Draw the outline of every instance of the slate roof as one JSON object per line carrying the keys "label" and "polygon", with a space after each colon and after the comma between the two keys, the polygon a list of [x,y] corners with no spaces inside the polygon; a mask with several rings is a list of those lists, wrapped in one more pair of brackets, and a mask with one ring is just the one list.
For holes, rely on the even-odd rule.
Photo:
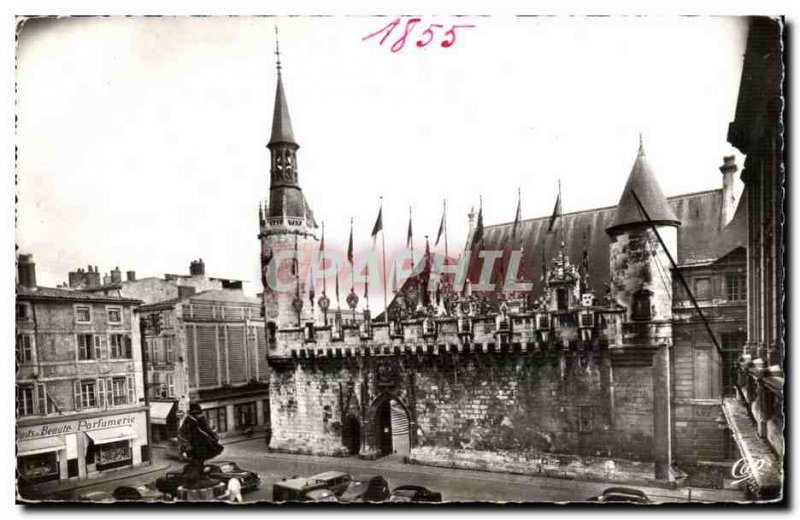
{"label": "slate roof", "polygon": [[304,217],[310,220],[316,224],[313,213],[300,187],[298,186],[282,185],[271,189],[269,212],[269,217],[280,217],[284,215],[288,217]]}
{"label": "slate roof", "polygon": [[[520,280],[534,283],[533,292],[537,295],[542,294],[544,287],[541,277],[542,249],[549,267],[558,248],[562,223],[566,254],[574,264],[580,264],[585,246],[589,257],[589,285],[599,297],[605,293],[604,283],[610,280],[609,253],[610,239],[605,230],[612,226],[617,210],[614,206],[565,214],[556,224],[553,233],[548,232],[549,216],[520,221],[515,249],[524,248],[520,267]],[[746,247],[746,224],[744,203],[740,203],[733,219],[724,229],[720,229],[722,204],[722,189],[705,191],[666,198],[670,212],[683,224],[677,229],[678,239],[677,261],[680,266],[717,260],[737,247]],[[513,222],[487,226],[484,230],[483,249],[502,249],[505,242],[511,250],[510,238]],[[470,261],[469,278],[475,283],[479,278],[482,261],[475,250]],[[492,278],[495,282],[500,279],[499,260]]]}
{"label": "slate roof", "polygon": [[646,158],[643,146],[640,141],[638,153],[619,202],[608,232],[620,231],[629,226],[647,222],[646,218],[642,212],[634,197],[635,192],[650,219],[657,224],[665,224],[680,225],[679,221],[670,207],[658,183]]}
{"label": "slate roof", "polygon": [[278,75],[273,118],[272,132],[269,144],[285,143],[296,144],[294,136],[290,117],[281,75],[279,71]]}
{"label": "slate roof", "polygon": [[22,286],[17,286],[17,295],[18,299],[53,300],[85,302],[95,302],[116,303],[136,305],[140,304],[141,300],[120,297],[68,289],[41,287],[37,287],[34,289]]}
{"label": "slate roof", "polygon": [[140,308],[140,312],[144,312],[168,309],[183,301],[209,301],[227,303],[261,305],[261,300],[257,298],[246,295],[241,290],[231,289],[217,289],[204,291],[181,298],[176,298],[142,306]]}

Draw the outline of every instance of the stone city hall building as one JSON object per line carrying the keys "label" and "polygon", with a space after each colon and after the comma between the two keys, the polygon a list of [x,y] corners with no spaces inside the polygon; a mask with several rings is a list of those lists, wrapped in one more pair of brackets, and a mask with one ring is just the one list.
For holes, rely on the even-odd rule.
{"label": "stone city hall building", "polygon": [[141,369],[139,330],[133,311],[139,300],[83,292],[69,289],[40,287],[36,285],[35,265],[31,255],[19,255],[16,308],[16,451],[18,476],[27,483],[90,477],[114,468],[137,465],[150,459]]}
{"label": "stone city hall building", "polygon": [[[447,277],[436,295],[427,289],[431,271],[428,255],[422,273],[407,280],[388,308],[388,321],[371,321],[367,311],[361,324],[346,325],[338,309],[319,321],[307,282],[308,260],[280,263],[276,277],[292,281],[293,291],[275,291],[264,279],[264,299],[270,371],[272,450],[372,458],[398,453],[417,463],[528,473],[555,468],[576,475],[613,478],[615,468],[665,480],[678,478],[680,462],[720,462],[738,458],[719,405],[736,375],[736,359],[744,341],[746,224],[732,180],[736,167],[728,157],[721,168],[724,188],[665,198],[641,144],[618,205],[564,215],[553,224],[551,217],[526,220],[519,223],[481,227],[483,238],[474,245],[470,230],[468,278],[477,281],[484,266],[479,250],[507,251],[494,265],[491,280],[501,286],[510,249],[523,249],[519,272],[521,279],[534,283],[531,291],[511,293],[448,290]],[[263,269],[280,252],[289,248],[315,250],[319,229],[299,184],[297,150],[279,67],[270,148],[272,158],[269,204],[259,219]],[[723,340],[725,354],[720,357],[685,291],[678,284],[669,256],[676,261],[714,333]],[[327,311],[330,301],[322,296],[316,307]],[[348,303],[358,304],[352,292]]]}

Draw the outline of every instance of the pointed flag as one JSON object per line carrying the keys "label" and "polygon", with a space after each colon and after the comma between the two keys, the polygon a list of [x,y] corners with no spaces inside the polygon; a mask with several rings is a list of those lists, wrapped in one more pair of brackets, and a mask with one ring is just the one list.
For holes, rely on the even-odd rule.
{"label": "pointed flag", "polygon": [[518,229],[521,219],[521,194],[518,188],[518,203],[513,224],[511,236],[512,240],[515,240]]}
{"label": "pointed flag", "polygon": [[559,183],[559,190],[557,198],[554,209],[549,221],[548,232],[552,232],[554,228],[556,220],[562,214],[561,199],[561,193],[560,180]]}
{"label": "pointed flag", "polygon": [[378,233],[382,231],[382,205],[376,220],[371,233],[371,236],[373,240],[373,248],[375,243]]}
{"label": "pointed flag", "polygon": [[410,206],[409,209],[409,218],[407,234],[407,243],[406,247],[411,249],[412,245],[413,238],[412,225],[412,211]]}
{"label": "pointed flag", "polygon": [[335,278],[335,291],[337,304],[337,308],[341,307],[340,306],[339,293],[339,276],[338,265],[336,265]]}
{"label": "pointed flag", "polygon": [[547,266],[546,261],[546,243],[543,238],[542,245],[542,257],[540,281],[544,281],[546,277]]}
{"label": "pointed flag", "polygon": [[353,220],[351,216],[351,223],[349,240],[347,254],[347,259],[351,266],[353,265]]}
{"label": "pointed flag", "polygon": [[324,222],[322,222],[321,241],[320,239],[319,253],[324,253],[325,247],[325,226]]}
{"label": "pointed flag", "polygon": [[482,208],[481,204],[478,215],[476,228],[473,235],[472,246],[473,248],[479,243],[483,240],[484,228],[483,223]]}
{"label": "pointed flag", "polygon": [[393,263],[393,270],[392,289],[392,293],[395,294],[398,292],[397,273],[397,268],[396,263]]}
{"label": "pointed flag", "polygon": [[312,309],[313,311],[314,299],[315,295],[314,276],[314,271],[313,267],[309,269],[309,296],[311,303]]}
{"label": "pointed flag", "polygon": [[365,280],[364,297],[367,301],[367,306],[368,304],[368,293],[369,273],[369,264],[365,264]]}
{"label": "pointed flag", "polygon": [[445,227],[446,212],[443,210],[442,216],[440,221],[440,225],[437,233],[437,237],[435,243],[435,247],[439,242],[441,238],[444,233]]}

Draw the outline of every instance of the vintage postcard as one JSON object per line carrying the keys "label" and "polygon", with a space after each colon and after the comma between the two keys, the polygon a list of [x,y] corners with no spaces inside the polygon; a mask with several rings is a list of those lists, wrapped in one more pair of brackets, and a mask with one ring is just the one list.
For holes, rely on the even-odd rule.
{"label": "vintage postcard", "polygon": [[19,16],[16,20],[15,132],[16,167],[16,502],[149,503],[376,503],[392,505],[459,503],[764,504],[784,501],[784,18],[753,16],[471,16],[467,15],[265,16]]}

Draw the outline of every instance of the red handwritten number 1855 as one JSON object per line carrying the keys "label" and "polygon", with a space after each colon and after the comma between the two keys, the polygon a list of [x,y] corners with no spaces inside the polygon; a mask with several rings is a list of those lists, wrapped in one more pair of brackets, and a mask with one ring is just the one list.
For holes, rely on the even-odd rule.
{"label": "red handwritten number 1855", "polygon": [[[399,37],[390,47],[391,52],[395,53],[403,49],[410,34],[418,24],[422,21],[421,18],[412,17],[407,19],[402,33]],[[416,41],[416,47],[421,48],[427,46],[438,36],[437,29],[444,29],[444,25],[431,23],[422,33],[419,40]],[[377,31],[362,38],[362,41],[375,37],[383,33],[383,37],[379,40],[379,45],[383,45],[393,32],[395,28],[401,24],[401,18],[397,18]],[[449,48],[456,42],[456,30],[475,27],[474,25],[456,25],[454,24],[445,32],[440,44],[442,48]]]}

